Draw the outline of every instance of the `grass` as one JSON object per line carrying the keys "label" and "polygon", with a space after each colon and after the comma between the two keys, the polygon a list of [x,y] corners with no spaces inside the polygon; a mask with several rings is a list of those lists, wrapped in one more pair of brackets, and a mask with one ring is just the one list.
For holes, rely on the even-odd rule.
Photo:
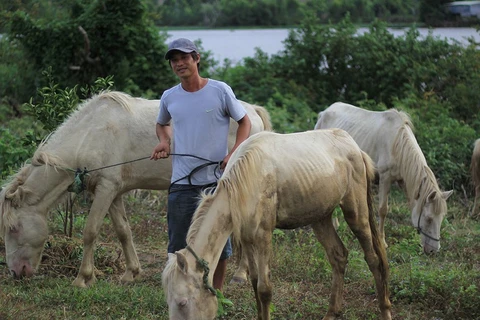
{"label": "grass", "polygon": [[[123,255],[107,218],[94,256],[98,283],[86,289],[75,288],[71,284],[77,273],[82,254],[81,231],[86,216],[77,213],[73,238],[64,237],[61,215],[53,213],[49,220],[52,234],[48,242],[38,274],[33,278],[19,281],[11,278],[5,267],[0,265],[0,319],[168,319],[168,312],[161,286],[161,273],[166,260],[166,242],[165,194],[161,192],[138,191],[124,196],[137,249],[145,274],[143,279],[130,285],[120,285],[119,279],[124,269]],[[390,270],[390,289],[394,319],[422,320],[480,319],[480,222],[469,217],[464,202],[449,198],[449,212],[442,226],[442,250],[434,256],[424,256],[419,245],[419,237],[411,224],[409,212],[402,194],[394,189],[386,229]],[[306,227],[294,230],[276,230],[274,234],[274,251],[272,259],[272,279],[274,288],[272,319],[320,319],[327,310],[330,290],[331,267],[326,258],[323,248],[316,240],[310,229]],[[343,320],[379,319],[373,279],[364,260],[362,250],[340,215],[339,235],[350,252],[345,279]],[[256,319],[256,308],[251,287],[226,284],[224,295],[234,303],[220,319]],[[235,258],[229,265],[227,281],[232,277],[235,266]],[[0,261],[5,261],[4,243],[0,241]]]}

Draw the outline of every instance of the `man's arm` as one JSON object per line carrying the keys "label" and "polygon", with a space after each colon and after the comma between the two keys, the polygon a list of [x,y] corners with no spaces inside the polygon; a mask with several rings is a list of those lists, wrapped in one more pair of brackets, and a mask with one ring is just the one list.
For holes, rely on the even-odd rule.
{"label": "man's arm", "polygon": [[225,168],[231,155],[236,149],[239,145],[249,137],[251,128],[251,122],[247,113],[245,116],[236,123],[238,123],[238,127],[236,136],[236,140],[234,145],[228,154],[223,160],[221,167],[222,171]]}
{"label": "man's arm", "polygon": [[169,124],[165,125],[162,125],[158,123],[156,125],[156,134],[159,140],[159,142],[154,149],[150,158],[156,160],[162,158],[166,158],[168,157],[170,153],[171,133],[171,128]]}

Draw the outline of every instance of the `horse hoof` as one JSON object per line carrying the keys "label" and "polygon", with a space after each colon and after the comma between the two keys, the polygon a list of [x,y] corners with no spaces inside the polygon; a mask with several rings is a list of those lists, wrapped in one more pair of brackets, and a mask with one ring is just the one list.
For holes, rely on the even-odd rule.
{"label": "horse hoof", "polygon": [[231,280],[230,283],[231,284],[237,284],[241,285],[245,283],[246,281],[246,279],[239,277],[234,276]]}
{"label": "horse hoof", "polygon": [[121,277],[120,282],[123,284],[133,283],[131,282],[142,280],[143,276],[143,270],[140,269],[135,272],[129,271],[125,272],[125,274]]}

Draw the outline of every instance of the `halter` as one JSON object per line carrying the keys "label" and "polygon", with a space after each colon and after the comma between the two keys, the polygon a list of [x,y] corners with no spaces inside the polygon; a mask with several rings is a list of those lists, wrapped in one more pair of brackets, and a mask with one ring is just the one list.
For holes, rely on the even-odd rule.
{"label": "halter", "polygon": [[208,278],[209,272],[208,262],[203,259],[199,258],[197,255],[190,246],[186,245],[186,249],[193,255],[197,261],[197,262],[204,270],[203,280],[205,288],[211,292],[214,295],[218,297],[217,290],[212,287],[208,282]]}
{"label": "halter", "polygon": [[428,238],[435,241],[440,242],[440,239],[435,238],[426,233],[421,229],[420,225],[420,221],[422,214],[423,211],[421,210],[418,218],[417,225],[416,229],[419,234],[422,234]]}

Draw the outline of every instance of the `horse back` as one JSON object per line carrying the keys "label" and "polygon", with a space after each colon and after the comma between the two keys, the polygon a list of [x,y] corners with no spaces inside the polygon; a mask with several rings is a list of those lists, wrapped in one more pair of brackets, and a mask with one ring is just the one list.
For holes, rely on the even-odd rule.
{"label": "horse back", "polygon": [[319,113],[315,129],[340,128],[348,132],[363,151],[365,151],[373,160],[376,165],[380,163],[387,167],[394,165],[393,151],[394,143],[399,134],[401,128],[406,125],[411,126],[408,115],[395,109],[391,109],[384,111],[373,111],[367,110],[348,104],[340,102],[336,102],[323,111]]}
{"label": "horse back", "polygon": [[369,165],[367,175],[363,152],[345,130],[333,129],[331,130],[317,130],[288,134],[281,134],[270,132],[262,132],[252,136],[239,146],[232,156],[219,183],[221,185],[227,185],[232,210],[246,210],[245,203],[255,206],[258,201],[276,202],[275,208],[278,208],[276,218],[278,228],[294,228],[312,223],[318,220],[320,215],[327,217],[346,195],[358,189],[358,183],[365,183],[365,179],[373,172],[373,165]]}

